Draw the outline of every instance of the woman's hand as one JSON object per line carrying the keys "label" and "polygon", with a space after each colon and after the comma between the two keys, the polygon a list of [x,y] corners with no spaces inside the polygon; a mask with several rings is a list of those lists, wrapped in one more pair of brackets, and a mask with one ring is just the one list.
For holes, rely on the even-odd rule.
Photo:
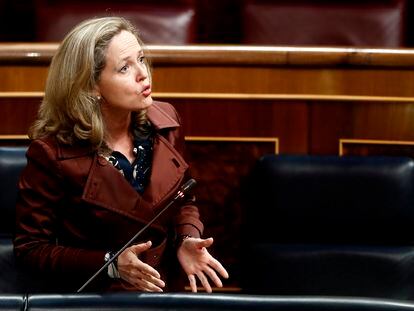
{"label": "woman's hand", "polygon": [[221,287],[223,286],[221,281],[217,274],[217,271],[223,278],[228,278],[228,273],[219,261],[218,261],[210,255],[206,248],[212,245],[213,241],[213,238],[204,239],[196,238],[187,238],[182,243],[177,252],[178,259],[181,265],[188,277],[192,292],[197,292],[196,277],[198,278],[207,292],[212,292],[212,290],[208,278],[212,280],[217,287]]}
{"label": "woman's hand", "polygon": [[119,255],[117,267],[121,278],[139,289],[139,290],[153,292],[162,292],[165,284],[160,278],[160,273],[152,267],[139,259],[139,254],[149,249],[152,244],[150,240],[149,242],[134,245],[126,249]]}

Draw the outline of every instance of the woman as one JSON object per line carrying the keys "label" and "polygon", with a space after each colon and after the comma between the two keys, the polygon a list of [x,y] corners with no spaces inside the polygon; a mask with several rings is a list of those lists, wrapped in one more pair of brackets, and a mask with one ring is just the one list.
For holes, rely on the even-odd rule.
{"label": "woman", "polygon": [[[21,264],[47,280],[50,290],[75,291],[141,228],[151,220],[172,198],[187,179],[188,166],[182,157],[183,137],[180,131],[180,118],[170,104],[153,101],[151,97],[151,79],[142,44],[134,27],[125,19],[113,17],[88,20],[75,27],[64,39],[51,63],[44,97],[37,120],[30,131],[32,141],[27,153],[28,163],[20,179],[16,234],[14,242],[16,257]],[[219,275],[227,279],[228,274],[219,262],[210,255],[206,248],[213,243],[212,238],[200,239],[203,229],[194,200],[190,199],[168,210],[134,244],[123,251],[106,272],[98,276],[85,290],[131,290],[160,292],[172,286],[167,274],[177,259],[187,276],[193,293],[197,291],[196,278],[207,291],[211,292],[210,280],[217,286],[222,286]]]}

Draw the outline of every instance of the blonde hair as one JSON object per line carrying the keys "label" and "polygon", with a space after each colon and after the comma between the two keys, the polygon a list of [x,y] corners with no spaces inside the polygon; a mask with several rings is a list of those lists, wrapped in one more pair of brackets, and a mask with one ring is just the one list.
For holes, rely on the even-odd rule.
{"label": "blonde hair", "polygon": [[[49,69],[44,98],[39,109],[38,116],[29,133],[30,138],[34,139],[51,135],[55,135],[60,142],[67,144],[73,144],[78,141],[87,141],[96,149],[107,149],[105,141],[105,128],[99,102],[93,93],[95,87],[100,77],[101,72],[105,66],[105,59],[107,47],[114,36],[125,30],[135,35],[139,43],[143,46],[136,29],[128,20],[120,17],[103,17],[84,21],[69,32],[62,42],[53,58]],[[139,127],[147,123],[145,110],[135,114]]]}

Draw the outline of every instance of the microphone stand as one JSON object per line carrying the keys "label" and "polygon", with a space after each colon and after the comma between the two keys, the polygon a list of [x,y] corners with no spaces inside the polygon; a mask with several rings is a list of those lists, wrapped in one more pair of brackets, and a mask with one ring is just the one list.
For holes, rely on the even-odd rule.
{"label": "microphone stand", "polygon": [[138,232],[119,250],[93,275],[78,289],[76,293],[79,293],[90,283],[104,270],[127,248],[151,225],[172,205],[179,199],[183,199],[185,195],[189,190],[195,186],[196,182],[194,179],[190,179],[184,184],[173,199],[152,219]]}

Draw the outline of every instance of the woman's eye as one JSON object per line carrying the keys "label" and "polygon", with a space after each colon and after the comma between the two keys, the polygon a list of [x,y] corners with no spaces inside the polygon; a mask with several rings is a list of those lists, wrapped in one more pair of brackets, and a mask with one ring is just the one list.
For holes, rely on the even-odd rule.
{"label": "woman's eye", "polygon": [[127,71],[128,69],[128,65],[126,65],[124,66],[120,69],[121,74],[122,73],[123,73]]}
{"label": "woman's eye", "polygon": [[141,64],[145,64],[145,57],[143,56],[141,57],[139,57],[139,61]]}

